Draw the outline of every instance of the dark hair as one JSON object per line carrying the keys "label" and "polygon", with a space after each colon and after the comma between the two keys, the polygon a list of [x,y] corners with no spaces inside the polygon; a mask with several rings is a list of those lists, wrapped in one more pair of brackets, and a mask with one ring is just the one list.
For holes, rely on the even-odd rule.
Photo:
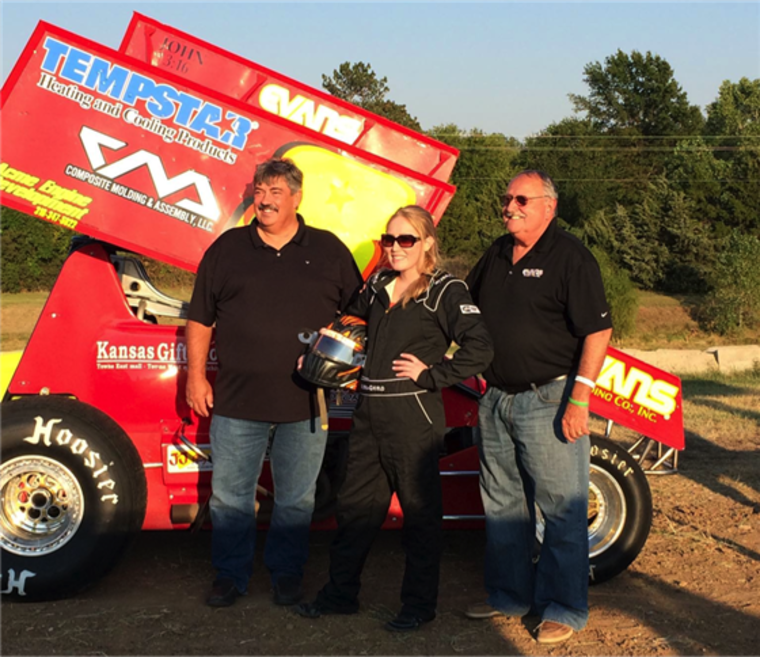
{"label": "dark hair", "polygon": [[269,184],[273,179],[282,178],[286,181],[291,193],[295,194],[302,189],[303,181],[303,173],[295,164],[291,159],[273,158],[259,164],[256,169],[253,181],[254,186],[264,183]]}

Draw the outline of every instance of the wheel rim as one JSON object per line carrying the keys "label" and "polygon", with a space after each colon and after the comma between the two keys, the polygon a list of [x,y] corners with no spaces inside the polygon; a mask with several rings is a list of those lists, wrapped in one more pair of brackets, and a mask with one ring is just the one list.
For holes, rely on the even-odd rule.
{"label": "wheel rim", "polygon": [[[588,513],[588,527],[589,557],[592,558],[601,554],[616,542],[621,534],[625,525],[627,516],[627,506],[622,488],[610,473],[592,464],[590,470]],[[536,506],[536,537],[539,543],[543,543],[545,525],[540,510]]]}
{"label": "wheel rim", "polygon": [[79,483],[70,470],[57,461],[41,456],[27,456],[13,459],[3,464],[0,476],[0,541],[3,549],[11,553],[28,557],[46,555],[59,549],[73,537],[81,525],[84,513],[84,497]]}
{"label": "wheel rim", "polygon": [[590,471],[589,502],[588,517],[589,556],[592,558],[604,552],[617,541],[622,532],[626,522],[627,514],[627,506],[622,488],[610,473],[592,464]]}

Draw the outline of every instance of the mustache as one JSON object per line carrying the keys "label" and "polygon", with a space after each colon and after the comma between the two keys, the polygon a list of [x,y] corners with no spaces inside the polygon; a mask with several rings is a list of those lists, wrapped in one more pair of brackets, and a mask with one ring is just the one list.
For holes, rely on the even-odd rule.
{"label": "mustache", "polygon": [[522,219],[526,216],[524,214],[518,213],[509,212],[505,211],[502,216],[506,219],[510,219],[514,218],[518,219]]}
{"label": "mustache", "polygon": [[277,211],[279,210],[278,206],[271,204],[260,204],[256,207],[258,211],[266,211],[268,210],[273,211]]}

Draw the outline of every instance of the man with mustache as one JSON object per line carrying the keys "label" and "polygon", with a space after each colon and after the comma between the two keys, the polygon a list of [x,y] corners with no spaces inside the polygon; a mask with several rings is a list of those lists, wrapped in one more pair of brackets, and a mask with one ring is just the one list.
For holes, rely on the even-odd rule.
{"label": "man with mustache", "polygon": [[[350,252],[333,233],[307,226],[297,211],[302,198],[303,174],[291,160],[273,158],[257,166],[253,182],[256,219],[249,225],[225,231],[209,248],[201,261],[192,296],[187,324],[188,368],[186,402],[198,416],[207,417],[214,411],[209,431],[214,465],[210,506],[212,522],[212,562],[217,574],[206,604],[225,608],[246,592],[252,570],[256,533],[255,503],[256,485],[271,437],[270,463],[274,482],[274,506],[264,554],[276,604],[289,605],[300,601],[303,568],[308,556],[308,537],[317,482],[328,435],[321,427],[313,388],[297,375],[295,367],[303,346],[297,337],[305,328],[327,326],[359,288],[363,280]],[[214,327],[219,370],[213,388],[207,378],[206,367]]]}
{"label": "man with mustache", "polygon": [[[587,518],[589,478],[589,400],[606,353],[612,327],[598,263],[582,242],[559,227],[555,218],[558,194],[552,180],[544,172],[527,170],[513,178],[503,199],[503,218],[508,234],[495,240],[466,279],[473,299],[479,307],[494,342],[495,358],[484,374],[489,386],[479,408],[481,479],[481,494],[486,515],[485,587],[488,594],[486,602],[472,605],[465,614],[474,619],[534,614],[542,618],[535,638],[541,644],[555,644],[566,640],[586,625],[589,564]],[[539,508],[546,523],[540,554],[535,551],[535,507]]]}

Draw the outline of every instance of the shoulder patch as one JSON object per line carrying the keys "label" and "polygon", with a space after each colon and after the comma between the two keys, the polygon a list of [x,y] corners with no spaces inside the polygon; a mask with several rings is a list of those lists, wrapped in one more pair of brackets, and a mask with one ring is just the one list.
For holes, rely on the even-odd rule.
{"label": "shoulder patch", "polygon": [[460,309],[461,313],[466,315],[469,314],[480,314],[480,310],[479,310],[478,306],[471,304],[464,304],[460,305]]}

